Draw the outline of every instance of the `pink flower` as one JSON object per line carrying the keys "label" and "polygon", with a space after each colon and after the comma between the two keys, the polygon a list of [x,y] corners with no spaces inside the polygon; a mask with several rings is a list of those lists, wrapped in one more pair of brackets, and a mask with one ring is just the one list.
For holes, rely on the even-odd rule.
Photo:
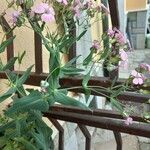
{"label": "pink flower", "polygon": [[45,12],[49,7],[47,3],[42,3],[40,4],[36,7],[32,9],[34,13],[38,14],[42,14],[45,13]]}
{"label": "pink flower", "polygon": [[125,124],[128,125],[132,124],[133,122],[133,118],[129,117],[127,117],[125,121]]}
{"label": "pink flower", "polygon": [[107,33],[109,37],[110,36],[112,39],[114,37],[115,33],[115,31],[111,29],[108,29]]}
{"label": "pink flower", "polygon": [[62,3],[65,5],[69,4],[68,3],[68,1],[66,0],[57,0],[57,2]]}
{"label": "pink flower", "polygon": [[123,34],[124,33],[121,33],[118,29],[119,33],[118,31],[115,35],[115,37],[118,43],[121,43],[119,44],[124,45],[126,43],[126,39]]}
{"label": "pink flower", "polygon": [[93,43],[92,48],[96,49],[97,51],[100,47],[100,44],[98,40],[94,40]]}
{"label": "pink flower", "polygon": [[119,52],[120,57],[122,61],[124,61],[128,60],[128,56],[126,52],[125,52],[122,48]]}
{"label": "pink flower", "polygon": [[146,71],[148,71],[150,74],[150,65],[146,63],[142,63],[141,65],[140,63],[140,67]]}
{"label": "pink flower", "polygon": [[77,6],[73,8],[73,10],[75,17],[79,18],[81,14],[80,8]]}
{"label": "pink flower", "polygon": [[84,6],[81,2],[80,0],[75,0],[73,4],[73,5],[72,9],[75,15],[75,17],[79,18],[81,14],[81,11]]}
{"label": "pink flower", "polygon": [[128,60],[124,61],[119,61],[119,66],[122,67],[127,70],[128,68]]}
{"label": "pink flower", "polygon": [[116,28],[112,28],[114,29],[108,29],[107,33],[109,37],[114,38],[115,38],[118,43],[122,45],[126,44],[127,41],[124,35],[121,31]]}
{"label": "pink flower", "polygon": [[120,52],[119,53],[121,61],[120,60],[119,65],[125,69],[129,68],[128,67],[128,56],[126,52],[122,49],[118,51]]}
{"label": "pink flower", "polygon": [[142,74],[137,72],[138,71],[134,70],[131,72],[131,74],[134,78],[132,82],[134,83],[132,84],[139,85],[137,84],[142,85],[144,82],[144,78]]}
{"label": "pink flower", "polygon": [[20,15],[20,12],[16,11],[12,13],[10,22],[14,25],[16,25],[17,22],[19,17],[20,17],[21,13]]}
{"label": "pink flower", "polygon": [[35,8],[31,10],[36,14],[37,14],[41,15],[41,19],[42,21],[47,23],[50,22],[54,21],[55,19],[54,15],[55,15],[54,9],[51,7],[46,3],[42,3],[40,4]]}

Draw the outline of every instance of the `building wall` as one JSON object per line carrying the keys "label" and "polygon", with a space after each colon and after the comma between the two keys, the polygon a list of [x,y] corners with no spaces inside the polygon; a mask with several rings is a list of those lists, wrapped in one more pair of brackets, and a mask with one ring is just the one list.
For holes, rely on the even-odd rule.
{"label": "building wall", "polygon": [[146,9],[147,1],[148,0],[126,0],[126,11],[128,11],[141,10]]}

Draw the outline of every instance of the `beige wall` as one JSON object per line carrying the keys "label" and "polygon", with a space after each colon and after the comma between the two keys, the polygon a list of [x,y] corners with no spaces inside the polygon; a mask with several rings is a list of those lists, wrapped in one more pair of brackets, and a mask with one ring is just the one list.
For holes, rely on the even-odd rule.
{"label": "beige wall", "polygon": [[[25,69],[31,65],[34,64],[34,59],[35,61],[34,54],[34,41],[33,37],[34,35],[33,31],[29,28],[25,27],[20,27],[22,28],[16,28],[14,32],[14,35],[16,35],[16,38],[14,42],[15,56],[17,56],[19,52],[20,53],[24,51],[26,51],[26,55],[23,60],[23,62],[21,66],[20,70],[24,70]],[[47,50],[43,47],[43,64],[44,72],[48,72],[48,57],[49,55]],[[7,5],[6,0],[0,0],[0,13],[5,9]],[[7,12],[7,15],[5,16],[8,22],[11,19],[9,18],[13,10],[11,9],[10,8]],[[52,31],[53,31],[57,28],[56,27],[55,23],[52,23],[48,25],[51,30]],[[1,54],[0,54],[3,59],[4,62],[6,62],[6,54],[5,52]],[[0,34],[0,40],[2,39],[3,35],[4,34]],[[18,69],[18,65],[16,63],[15,68],[16,69]],[[36,0],[37,3],[42,1],[40,0]],[[1,33],[1,29],[0,27],[0,31]],[[29,23],[28,26],[30,26]],[[34,69],[33,70],[34,72]]]}
{"label": "beige wall", "polygon": [[147,0],[126,0],[126,10],[128,11],[141,10],[146,9]]}

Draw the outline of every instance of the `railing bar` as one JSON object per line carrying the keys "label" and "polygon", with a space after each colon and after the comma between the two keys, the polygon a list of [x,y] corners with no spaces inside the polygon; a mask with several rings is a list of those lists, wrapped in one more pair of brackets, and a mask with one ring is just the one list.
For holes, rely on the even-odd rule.
{"label": "railing bar", "polygon": [[[14,46],[13,41],[7,48],[7,61],[8,61],[12,58],[14,57]],[[13,37],[13,33],[11,32],[10,34],[6,35],[6,39],[8,39],[12,37]],[[14,67],[11,68],[14,70]]]}
{"label": "railing bar", "polygon": [[86,139],[85,146],[85,150],[91,150],[91,136],[86,126],[81,124],[78,124],[78,126],[84,135]]}
{"label": "railing bar", "polygon": [[118,1],[116,0],[108,0],[110,12],[111,18],[112,26],[118,28],[120,27],[119,15],[118,8]]}
{"label": "railing bar", "polygon": [[[144,95],[136,93],[130,92],[124,92],[124,93],[118,96],[117,98],[120,100],[127,101],[131,101],[137,103],[148,103],[149,98],[150,100],[150,95]],[[67,78],[69,79],[64,78],[60,79],[60,84],[63,88],[67,87],[82,86],[82,79],[80,76],[80,80],[78,77],[74,77],[74,79],[72,78]],[[43,73],[39,75],[40,74],[35,73],[31,73],[30,77],[28,79],[25,84],[30,85],[39,86],[41,81],[41,80],[45,80],[47,76],[48,75]],[[109,83],[108,78],[106,81],[106,78],[97,78],[97,80],[95,79],[93,80],[92,78],[90,81],[90,85],[99,85],[107,88],[108,86],[109,88]],[[7,79],[7,77],[5,73],[3,72],[0,73],[0,78],[3,79]],[[84,90],[78,89],[74,90],[69,90],[71,91],[79,93],[84,93]],[[104,95],[98,94],[92,91],[91,94],[92,95],[102,96]],[[22,72],[17,72],[21,75],[24,73]],[[107,93],[105,94],[109,96],[109,93]]]}
{"label": "railing bar", "polygon": [[[62,112],[60,111],[67,112],[74,112],[78,114],[83,114],[97,116],[112,118],[117,119],[124,119],[124,117],[122,115],[115,111],[111,110],[98,109],[94,110],[87,110],[76,107],[66,106],[59,105],[55,105],[51,107],[50,108],[50,112],[51,110],[54,111]],[[134,114],[130,116],[132,117],[134,121],[144,122],[147,123],[145,119],[144,121],[144,117],[143,119],[142,117],[135,114],[134,116]]]}
{"label": "railing bar", "polygon": [[[7,34],[6,33],[6,38],[7,40],[12,37],[13,37],[13,33],[14,32],[10,32],[10,31],[11,29],[5,18],[2,16],[0,17],[2,25],[2,26],[5,31],[5,32],[9,32],[11,33]],[[12,58],[14,57],[14,42],[11,43],[11,44],[7,46],[7,61],[8,61]],[[12,70],[14,70],[14,66],[13,65]]]}
{"label": "railing bar", "polygon": [[42,40],[39,34],[35,32],[34,31],[34,35],[35,47],[35,72],[39,74],[41,74],[43,71],[43,67],[42,64],[43,66],[42,59]]}
{"label": "railing bar", "polygon": [[[75,56],[76,58],[76,42],[74,43],[73,44],[70,49],[69,51],[68,58],[70,60],[74,58]],[[70,36],[71,35],[75,37],[76,37],[76,28],[75,28],[70,32]],[[73,21],[73,23],[74,23],[74,22]]]}
{"label": "railing bar", "polygon": [[[65,77],[60,79],[60,83],[64,89],[66,86],[66,88],[76,86],[82,86],[82,84],[83,76],[78,76],[74,77],[67,77],[67,78]],[[92,85],[96,86],[105,87],[105,88],[110,87],[112,82],[109,78],[105,77],[96,77],[92,76],[90,80],[88,85]],[[27,80],[26,84],[38,86],[40,85],[40,81],[46,79],[48,75],[47,73],[42,73],[40,74],[33,72],[30,74],[30,78]],[[138,86],[139,87],[134,87],[135,89],[133,90],[138,89],[145,89],[150,90],[150,86],[146,87]],[[120,85],[124,83],[125,79],[119,79],[116,83],[116,85]],[[4,72],[1,72],[0,74],[0,78],[7,78]],[[16,71],[15,73],[22,75],[24,73],[21,71]]]}
{"label": "railing bar", "polygon": [[113,131],[114,136],[116,141],[117,147],[116,149],[118,150],[122,150],[122,140],[121,133],[119,132]]}
{"label": "railing bar", "polygon": [[99,128],[111,130],[115,131],[120,132],[131,134],[146,137],[150,137],[150,126],[148,124],[144,124],[134,123],[130,125],[129,126],[124,123],[124,121],[110,118],[100,117],[95,116],[89,117],[89,115],[78,114],[65,112],[60,112],[62,113],[55,111],[49,111],[51,112],[44,113],[44,115],[45,117],[57,119],[71,122],[78,123],[94,127],[98,127]]}
{"label": "railing bar", "polygon": [[59,145],[58,149],[60,150],[64,150],[64,129],[63,128],[60,124],[56,119],[48,118],[56,128],[59,132]]}

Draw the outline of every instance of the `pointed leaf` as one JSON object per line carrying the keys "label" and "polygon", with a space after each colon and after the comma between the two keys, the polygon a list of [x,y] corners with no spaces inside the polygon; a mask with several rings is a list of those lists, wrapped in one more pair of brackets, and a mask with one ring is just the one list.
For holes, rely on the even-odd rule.
{"label": "pointed leaf", "polygon": [[26,53],[26,51],[25,51],[20,55],[22,56],[18,55],[18,63],[21,64],[22,60]]}
{"label": "pointed leaf", "polygon": [[84,36],[87,31],[88,30],[84,30],[77,38],[77,42],[78,41]]}
{"label": "pointed leaf", "polygon": [[13,95],[16,91],[16,88],[10,88],[7,92],[1,95],[0,96],[0,102],[1,102],[5,100],[11,96],[12,96],[12,93]]}
{"label": "pointed leaf", "polygon": [[88,107],[79,101],[75,99],[65,95],[66,94],[64,94],[60,92],[55,92],[54,99],[55,97],[55,101],[61,104],[66,105],[80,107],[86,109],[88,109]]}
{"label": "pointed leaf", "polygon": [[114,106],[121,114],[124,110],[122,104],[120,102],[113,98],[110,99],[112,106]]}
{"label": "pointed leaf", "polygon": [[4,52],[5,48],[11,44],[15,38],[17,36],[14,36],[10,38],[2,43],[1,42],[0,49],[0,53]]}
{"label": "pointed leaf", "polygon": [[91,50],[90,54],[84,59],[83,64],[84,65],[86,66],[91,62],[94,52],[95,51]]}
{"label": "pointed leaf", "polygon": [[37,148],[30,142],[25,139],[26,138],[20,137],[22,138],[16,138],[15,140],[23,144],[26,150],[37,150]]}
{"label": "pointed leaf", "polygon": [[42,111],[47,111],[49,107],[48,102],[44,100],[40,92],[39,91],[35,91],[31,93],[27,96],[21,98],[16,101],[15,100],[13,106],[8,109],[5,113],[7,115],[9,115],[7,116],[14,114],[12,113],[16,113],[22,111],[22,112],[26,111],[30,109]]}
{"label": "pointed leaf", "polygon": [[17,87],[22,86],[23,83],[24,85],[24,83],[28,78],[30,74],[33,67],[33,65],[30,67],[29,67],[19,79],[17,82]]}
{"label": "pointed leaf", "polygon": [[11,58],[8,62],[2,69],[4,71],[8,69],[11,69],[14,65],[17,59],[17,57],[12,57],[14,58]]}
{"label": "pointed leaf", "polygon": [[68,62],[66,63],[64,67],[70,67],[74,62],[75,64],[75,61],[82,55],[78,55],[80,56],[77,56],[72,59]]}

